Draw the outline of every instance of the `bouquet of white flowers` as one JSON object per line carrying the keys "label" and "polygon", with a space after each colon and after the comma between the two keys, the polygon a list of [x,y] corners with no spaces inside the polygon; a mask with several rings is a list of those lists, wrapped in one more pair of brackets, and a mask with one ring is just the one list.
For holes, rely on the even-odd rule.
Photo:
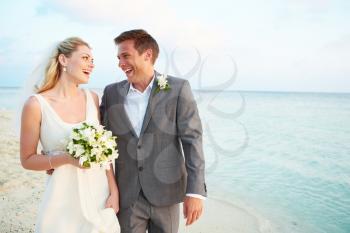
{"label": "bouquet of white flowers", "polygon": [[66,148],[67,152],[73,157],[79,160],[79,164],[83,167],[100,167],[105,169],[109,169],[110,165],[118,156],[117,144],[115,140],[117,136],[112,136],[112,132],[106,130],[100,125],[90,125],[84,122],[81,126],[74,128],[71,133],[69,142]]}

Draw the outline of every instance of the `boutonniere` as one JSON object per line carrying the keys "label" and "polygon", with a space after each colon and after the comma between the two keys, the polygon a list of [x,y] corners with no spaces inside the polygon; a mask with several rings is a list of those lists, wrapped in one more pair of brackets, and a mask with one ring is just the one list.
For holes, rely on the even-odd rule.
{"label": "boutonniere", "polygon": [[165,74],[160,74],[162,75],[158,76],[157,80],[157,84],[156,93],[160,92],[161,90],[166,91],[170,90],[171,89],[167,79],[167,75]]}

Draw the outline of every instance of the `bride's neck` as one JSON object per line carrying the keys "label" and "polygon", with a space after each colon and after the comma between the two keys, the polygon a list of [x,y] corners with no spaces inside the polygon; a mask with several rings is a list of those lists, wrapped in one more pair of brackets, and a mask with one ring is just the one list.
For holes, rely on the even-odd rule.
{"label": "bride's neck", "polygon": [[59,80],[53,89],[53,90],[58,97],[63,98],[73,98],[79,95],[79,89],[77,84],[72,82],[65,78],[60,77]]}

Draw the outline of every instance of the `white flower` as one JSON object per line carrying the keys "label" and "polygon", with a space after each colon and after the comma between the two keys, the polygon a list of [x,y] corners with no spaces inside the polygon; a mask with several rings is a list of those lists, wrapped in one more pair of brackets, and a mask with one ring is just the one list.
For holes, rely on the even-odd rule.
{"label": "white flower", "polygon": [[96,155],[98,158],[103,152],[101,148],[93,148],[91,151],[91,155]]}
{"label": "white flower", "polygon": [[166,85],[168,82],[165,76],[163,75],[161,76],[160,76],[158,80],[158,84],[160,88],[160,89],[164,89]]}
{"label": "white flower", "polygon": [[79,159],[79,164],[84,167],[109,169],[109,165],[118,157],[118,153],[116,141],[116,137],[112,135],[112,132],[106,130],[100,125],[90,125],[84,122],[80,127],[74,128],[70,136],[70,141],[66,145],[66,151],[75,158]]}
{"label": "white flower", "polygon": [[101,125],[98,125],[94,126],[96,129],[97,133],[102,134],[104,131],[104,127]]}
{"label": "white flower", "polygon": [[113,135],[109,135],[105,133],[105,134],[102,135],[99,139],[99,141],[104,143],[105,142],[109,139],[107,138],[109,138]]}
{"label": "white flower", "polygon": [[68,144],[67,149],[69,154],[72,154],[74,150],[74,145],[73,141],[70,141]]}
{"label": "white flower", "polygon": [[73,131],[71,135],[71,138],[77,140],[81,139],[81,138],[80,134]]}
{"label": "white flower", "polygon": [[81,134],[82,136],[88,139],[89,142],[94,141],[95,134],[95,130],[88,128],[83,130],[82,129]]}
{"label": "white flower", "polygon": [[166,91],[170,89],[170,85],[168,84],[167,75],[165,74],[161,74],[163,75],[158,76],[157,81],[157,86],[158,84],[157,91],[158,93],[161,89],[162,90]]}
{"label": "white flower", "polygon": [[113,140],[109,140],[105,142],[105,146],[110,149],[111,148],[115,147],[116,145],[115,141]]}
{"label": "white flower", "polygon": [[79,163],[82,167],[83,165],[83,163],[88,160],[87,159],[85,156],[83,156],[79,158]]}
{"label": "white flower", "polygon": [[79,144],[75,144],[77,145],[73,145],[75,146],[73,147],[75,152],[75,157],[78,157],[84,154],[85,151],[83,146]]}

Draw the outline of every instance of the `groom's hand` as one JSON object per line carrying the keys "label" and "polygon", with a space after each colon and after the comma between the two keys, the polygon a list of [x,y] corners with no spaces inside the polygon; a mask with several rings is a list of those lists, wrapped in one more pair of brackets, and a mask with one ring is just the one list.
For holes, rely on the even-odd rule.
{"label": "groom's hand", "polygon": [[186,196],[184,200],[183,206],[183,210],[184,218],[186,218],[186,225],[190,225],[197,220],[198,220],[202,213],[203,209],[203,202],[201,199],[193,197],[187,196]]}

